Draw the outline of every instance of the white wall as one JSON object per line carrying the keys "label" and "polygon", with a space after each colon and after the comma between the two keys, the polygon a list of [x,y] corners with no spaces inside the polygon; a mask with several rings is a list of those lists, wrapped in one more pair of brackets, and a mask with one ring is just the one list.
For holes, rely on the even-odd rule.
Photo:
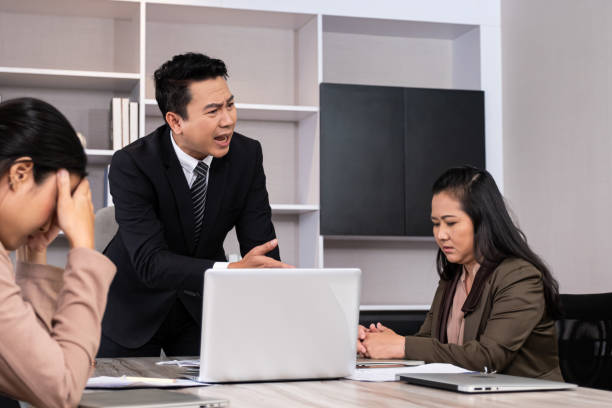
{"label": "white wall", "polygon": [[560,283],[562,293],[612,292],[612,274],[609,255],[612,251],[612,5],[609,0],[502,0],[502,43],[505,194],[532,246],[549,264]]}
{"label": "white wall", "polygon": [[323,78],[325,82],[371,85],[444,88],[452,88],[453,63],[452,58],[453,52],[451,40],[426,39],[341,33],[329,32],[324,34],[323,45]]}
{"label": "white wall", "polygon": [[368,241],[350,240],[325,240],[325,267],[359,267],[362,271],[362,282],[361,305],[427,305],[431,304],[439,278],[435,268],[435,259],[437,248],[435,241],[375,240]]}

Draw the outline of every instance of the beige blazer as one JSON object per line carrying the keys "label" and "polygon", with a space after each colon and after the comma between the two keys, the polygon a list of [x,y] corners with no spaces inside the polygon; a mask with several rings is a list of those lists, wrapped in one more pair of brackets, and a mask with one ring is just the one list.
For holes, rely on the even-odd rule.
{"label": "beige blazer", "polygon": [[73,407],[78,404],[94,363],[100,339],[100,324],[105,309],[107,292],[116,270],[114,265],[103,254],[84,248],[73,249],[69,252],[65,271],[51,266],[19,263],[15,272],[6,249],[0,243],[0,392],[22,401],[41,407]]}
{"label": "beige blazer", "polygon": [[451,363],[468,369],[482,371],[485,366],[490,370],[496,370],[506,374],[563,381],[559,365],[555,323],[546,313],[541,273],[532,265],[520,259],[506,259],[495,270],[486,283],[477,309],[465,316],[463,345],[441,343],[437,338],[437,324],[442,308],[444,290],[449,281],[440,281],[430,310],[423,325],[415,336],[407,336],[405,340],[405,355],[407,359],[423,360],[429,363],[434,362]]}

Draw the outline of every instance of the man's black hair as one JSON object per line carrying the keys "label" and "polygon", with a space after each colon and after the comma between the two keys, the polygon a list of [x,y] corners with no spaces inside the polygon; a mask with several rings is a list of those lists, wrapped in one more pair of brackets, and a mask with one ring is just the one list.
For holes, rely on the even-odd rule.
{"label": "man's black hair", "polygon": [[156,100],[164,118],[167,112],[173,112],[185,119],[188,119],[186,108],[191,100],[192,96],[189,90],[189,85],[193,82],[222,77],[226,80],[228,76],[225,64],[221,59],[214,59],[199,53],[187,53],[185,54],[177,55],[157,69],[154,74]]}

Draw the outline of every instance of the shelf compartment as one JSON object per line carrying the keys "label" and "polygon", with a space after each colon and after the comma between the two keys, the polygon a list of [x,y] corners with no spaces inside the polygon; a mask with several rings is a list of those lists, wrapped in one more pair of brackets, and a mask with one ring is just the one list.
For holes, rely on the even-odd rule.
{"label": "shelf compartment", "polygon": [[[175,45],[181,43],[181,50],[203,53],[211,57],[223,60],[227,64],[229,89],[242,101],[251,101],[273,105],[317,105],[318,86],[317,69],[317,14],[308,14],[230,9],[206,6],[157,4],[147,3],[146,13],[145,94],[148,99],[155,96],[153,72],[163,63],[179,53]],[[172,32],[172,36],[168,37],[167,32]]]}
{"label": "shelf compartment", "polygon": [[481,89],[480,76],[480,26],[467,24],[454,24],[369,18],[355,18],[324,15],[322,21],[323,82],[392,86],[455,89]]}
{"label": "shelf compartment", "polygon": [[136,72],[139,68],[139,47],[140,3],[127,1],[71,0],[2,0],[0,7],[0,37],[10,39],[3,42],[3,46],[0,50],[0,60],[3,66],[49,69],[66,69],[95,71]]}

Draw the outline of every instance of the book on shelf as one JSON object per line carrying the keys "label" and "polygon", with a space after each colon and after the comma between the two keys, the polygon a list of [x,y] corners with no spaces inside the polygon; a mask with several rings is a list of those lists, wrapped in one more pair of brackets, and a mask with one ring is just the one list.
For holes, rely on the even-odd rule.
{"label": "book on shelf", "polygon": [[122,134],[122,147],[127,146],[130,142],[129,129],[130,131],[129,122],[129,98],[121,98],[121,112]]}
{"label": "book on shelf", "polygon": [[122,148],[122,131],[121,108],[121,98],[113,97],[111,101],[111,145],[113,150],[118,150]]}
{"label": "book on shelf", "polygon": [[138,102],[130,102],[129,105],[129,142],[132,143],[136,141],[139,137],[138,132]]}
{"label": "book on shelf", "polygon": [[80,132],[76,132],[78,138],[80,142],[84,149],[87,149],[87,141],[84,135]]}
{"label": "book on shelf", "polygon": [[138,102],[130,102],[129,98],[125,98],[113,97],[111,101],[111,132],[110,136],[112,149],[116,151],[139,139]]}

